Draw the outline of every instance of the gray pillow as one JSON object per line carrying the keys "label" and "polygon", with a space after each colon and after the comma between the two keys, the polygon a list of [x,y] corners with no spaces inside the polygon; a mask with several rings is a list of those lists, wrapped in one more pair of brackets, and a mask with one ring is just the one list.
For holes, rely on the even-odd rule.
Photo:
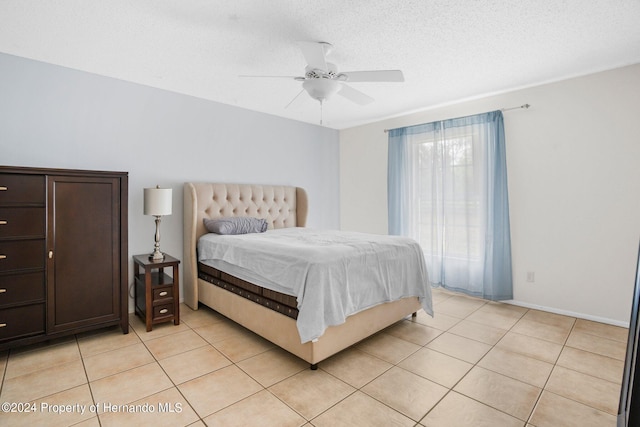
{"label": "gray pillow", "polygon": [[204,218],[204,225],[209,232],[224,235],[232,235],[252,233],[260,233],[266,231],[268,225],[266,220],[264,219],[249,217],[229,217],[227,218],[210,219]]}

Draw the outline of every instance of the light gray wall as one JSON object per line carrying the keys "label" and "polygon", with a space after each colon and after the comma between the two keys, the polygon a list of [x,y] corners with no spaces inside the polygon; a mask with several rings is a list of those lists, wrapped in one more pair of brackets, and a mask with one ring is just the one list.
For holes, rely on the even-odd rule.
{"label": "light gray wall", "polygon": [[[515,303],[622,325],[628,325],[640,232],[640,64],[618,69],[446,106],[341,131],[340,138],[341,164],[341,227],[345,229],[387,234],[387,226],[387,129],[469,115],[529,103],[532,108],[504,112],[509,190]],[[526,281],[527,272],[535,272],[535,282]]]}
{"label": "light gray wall", "polygon": [[310,206],[308,226],[322,228],[339,228],[339,143],[337,131],[131,83],[0,53],[0,165],[129,171],[129,256],[153,250],[154,218],[143,216],[143,188],[157,185],[173,188],[173,214],[161,220],[161,249],[182,259],[182,186],[185,181],[232,182],[294,185],[303,187],[308,191]]}

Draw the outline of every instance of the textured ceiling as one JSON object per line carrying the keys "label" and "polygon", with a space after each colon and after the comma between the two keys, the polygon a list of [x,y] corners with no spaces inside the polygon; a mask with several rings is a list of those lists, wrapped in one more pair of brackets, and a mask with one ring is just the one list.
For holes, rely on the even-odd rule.
{"label": "textured ceiling", "polygon": [[0,52],[51,63],[310,123],[320,123],[321,105],[304,94],[284,108],[301,91],[301,83],[290,79],[243,78],[238,75],[303,75],[306,63],[295,41],[328,41],[335,46],[329,58],[341,71],[402,69],[405,83],[351,83],[354,87],[376,99],[364,107],[337,96],[325,102],[322,109],[323,125],[340,129],[456,101],[567,78],[640,62],[640,0],[481,0],[400,0],[396,1],[328,0],[225,0],[1,0],[0,5]]}

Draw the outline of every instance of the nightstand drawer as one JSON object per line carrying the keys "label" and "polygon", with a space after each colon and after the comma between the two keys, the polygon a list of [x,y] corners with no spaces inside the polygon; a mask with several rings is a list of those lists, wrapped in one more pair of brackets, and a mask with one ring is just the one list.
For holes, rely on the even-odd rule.
{"label": "nightstand drawer", "polygon": [[0,207],[0,238],[31,237],[45,237],[45,219],[46,217],[44,208],[40,207],[17,207],[13,208],[7,207]]}
{"label": "nightstand drawer", "polygon": [[169,304],[164,304],[156,306],[153,307],[153,317],[154,319],[163,317],[168,316],[172,316],[174,312],[173,309],[173,303],[167,303]]}
{"label": "nightstand drawer", "polygon": [[25,203],[35,203],[44,204],[45,200],[45,177],[41,175],[2,174],[0,174],[0,203],[12,203],[16,204]]}
{"label": "nightstand drawer", "polygon": [[45,249],[45,245],[44,240],[20,240],[16,241],[0,241],[0,271],[5,271],[44,267]]}
{"label": "nightstand drawer", "polygon": [[44,304],[36,304],[32,305],[5,309],[0,309],[0,341],[11,338],[16,338],[21,336],[32,335],[40,333],[44,333]]}
{"label": "nightstand drawer", "polygon": [[23,274],[0,275],[0,307],[8,305],[44,300],[45,296],[45,291],[44,272],[38,272]]}
{"label": "nightstand drawer", "polygon": [[152,289],[153,294],[152,297],[153,301],[164,300],[168,299],[173,298],[173,288],[171,287],[164,287],[162,288],[156,288]]}

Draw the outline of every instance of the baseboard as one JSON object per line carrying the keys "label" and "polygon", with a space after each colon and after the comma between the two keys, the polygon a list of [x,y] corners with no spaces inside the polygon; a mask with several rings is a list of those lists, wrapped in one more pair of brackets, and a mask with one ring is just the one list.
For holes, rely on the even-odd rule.
{"label": "baseboard", "polygon": [[574,312],[566,310],[563,310],[551,307],[542,306],[525,302],[514,300],[506,300],[501,302],[514,305],[532,309],[535,309],[561,315],[569,316],[601,323],[622,327],[629,328],[629,322],[625,322],[617,320],[581,313]]}

